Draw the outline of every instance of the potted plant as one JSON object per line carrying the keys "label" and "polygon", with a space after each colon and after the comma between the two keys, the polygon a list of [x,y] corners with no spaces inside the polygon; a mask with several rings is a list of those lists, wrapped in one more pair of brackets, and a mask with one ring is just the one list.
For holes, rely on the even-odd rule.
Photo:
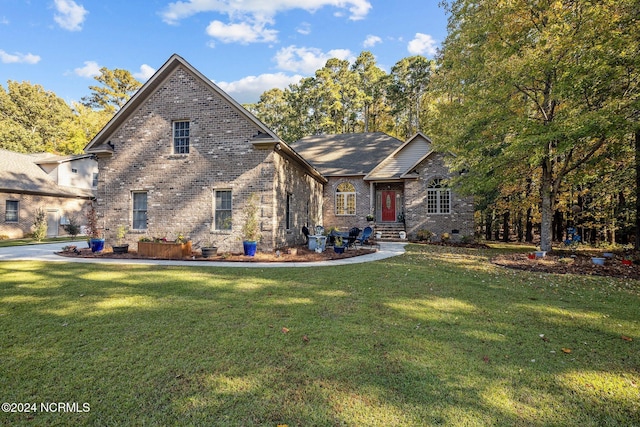
{"label": "potted plant", "polygon": [[202,247],[201,249],[202,255],[204,258],[209,258],[217,255],[218,249],[218,247],[214,245],[212,241],[209,241],[207,245]]}
{"label": "potted plant", "polygon": [[254,256],[257,248],[257,243],[261,236],[260,227],[260,223],[258,217],[259,206],[258,205],[259,200],[257,194],[252,193],[247,200],[244,210],[244,222],[241,229],[243,244],[244,254],[248,256]]}
{"label": "potted plant", "polygon": [[366,220],[369,222],[374,222],[375,220],[375,216],[373,214],[369,214],[366,216]]}
{"label": "potted plant", "polygon": [[113,252],[115,254],[123,254],[128,253],[129,244],[124,243],[124,239],[128,231],[128,227],[122,224],[117,227],[116,236],[117,240],[117,244],[112,246]]}
{"label": "potted plant", "polygon": [[89,246],[92,252],[99,252],[103,250],[105,241],[101,236],[98,226],[97,214],[94,206],[91,207],[87,214],[87,226],[89,241]]}
{"label": "potted plant", "polygon": [[345,249],[343,240],[342,236],[339,236],[339,235],[334,237],[334,252],[340,254],[344,253]]}

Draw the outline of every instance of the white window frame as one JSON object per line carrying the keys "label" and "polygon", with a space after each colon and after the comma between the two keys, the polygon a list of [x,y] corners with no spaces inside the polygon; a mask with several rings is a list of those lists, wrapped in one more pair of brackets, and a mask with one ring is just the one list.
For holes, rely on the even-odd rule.
{"label": "white window frame", "polygon": [[[343,181],[336,187],[335,194],[335,216],[356,216],[356,202],[357,202],[355,186],[351,182]],[[350,188],[344,188],[348,186]]]}
{"label": "white window frame", "polygon": [[[213,193],[213,219],[212,226],[213,230],[218,231],[228,232],[232,231],[233,213],[233,194],[231,189],[224,189],[215,189]],[[218,194],[222,195],[222,193],[228,193],[229,197],[228,202],[229,202],[229,206],[220,207],[218,203]],[[228,212],[228,214],[225,218],[222,223],[219,224],[218,218],[221,212]],[[231,220],[227,222],[228,218]]]}
{"label": "white window frame", "polygon": [[[8,223],[19,223],[20,202],[21,201],[15,200],[6,200],[5,207],[5,222]],[[15,219],[9,219],[8,216],[9,212],[15,212]],[[15,210],[8,210],[10,202],[11,204],[15,203]]]}
{"label": "white window frame", "polygon": [[434,178],[429,183],[427,187],[427,197],[426,201],[427,205],[427,213],[436,215],[441,214],[451,214],[451,191],[445,184],[443,179],[439,178]]}
{"label": "white window frame", "polygon": [[[132,230],[148,230],[148,192],[144,191],[133,191],[131,196],[132,204]],[[136,208],[136,195],[145,195],[145,205],[144,209],[140,209],[140,207]],[[142,220],[140,218],[136,218],[136,213],[141,213],[139,212],[144,212],[144,228],[136,227],[136,225],[141,225],[138,223]]]}
{"label": "white window frame", "polygon": [[189,154],[190,150],[190,120],[178,120],[172,122],[172,130],[173,152],[175,154]]}

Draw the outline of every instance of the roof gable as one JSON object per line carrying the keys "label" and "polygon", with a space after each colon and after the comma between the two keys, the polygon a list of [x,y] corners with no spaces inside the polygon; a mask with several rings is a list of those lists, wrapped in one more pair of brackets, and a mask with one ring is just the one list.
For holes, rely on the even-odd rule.
{"label": "roof gable", "polygon": [[406,174],[412,170],[415,166],[432,153],[432,141],[422,133],[418,132],[397,148],[394,152],[390,154],[375,167],[364,179],[394,179],[407,178]]}
{"label": "roof gable", "polygon": [[149,98],[178,67],[182,66],[207,86],[211,90],[222,98],[233,108],[255,125],[259,130],[254,143],[260,146],[282,142],[278,136],[274,133],[263,123],[231,97],[181,57],[175,53],[165,63],[129,100],[112,118],[84,149],[85,153],[113,153],[113,146],[109,144],[108,138],[118,127],[122,125],[135,110],[139,106]]}

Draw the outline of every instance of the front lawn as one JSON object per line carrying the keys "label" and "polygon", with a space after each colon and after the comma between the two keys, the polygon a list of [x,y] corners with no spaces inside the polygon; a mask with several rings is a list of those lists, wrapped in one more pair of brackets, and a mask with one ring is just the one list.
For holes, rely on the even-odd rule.
{"label": "front lawn", "polygon": [[[534,273],[498,268],[487,261],[497,250],[410,245],[406,255],[373,263],[330,267],[282,268],[157,267],[63,263],[0,262],[0,394],[3,402],[37,403],[37,412],[0,414],[0,425],[282,425],[294,426],[553,425],[640,425],[640,282],[599,277]],[[40,404],[50,402],[71,403],[54,412],[42,412]]]}

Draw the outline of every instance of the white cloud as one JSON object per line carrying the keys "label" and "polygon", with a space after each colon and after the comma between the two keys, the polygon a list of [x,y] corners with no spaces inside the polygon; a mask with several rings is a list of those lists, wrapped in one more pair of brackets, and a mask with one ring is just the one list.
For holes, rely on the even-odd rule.
{"label": "white cloud", "polygon": [[171,24],[175,24],[180,20],[199,13],[208,12],[215,12],[228,15],[230,17],[251,16],[258,22],[264,19],[270,19],[280,12],[296,9],[300,9],[312,12],[327,6],[332,6],[341,9],[347,9],[350,13],[349,20],[362,20],[368,13],[372,6],[368,0],[272,0],[268,1],[262,0],[185,0],[172,3],[160,14],[164,21]]}
{"label": "white cloud", "polygon": [[291,84],[299,82],[302,76],[298,75],[287,75],[283,73],[277,73],[273,74],[262,74],[258,76],[248,76],[233,82],[215,82],[219,87],[235,99],[242,104],[247,103],[253,103],[257,102],[262,94],[269,89],[276,88],[284,89]]}
{"label": "white cloud", "polygon": [[407,48],[410,54],[415,55],[434,56],[437,52],[437,44],[435,40],[430,35],[421,33],[416,33],[414,39],[409,42]]}
{"label": "white cloud", "polygon": [[315,48],[297,47],[293,45],[281,49],[277,52],[274,58],[278,68],[286,71],[299,72],[309,75],[314,73],[325,65],[327,60],[332,58],[345,59],[353,61],[354,57],[353,53],[347,49],[335,49],[327,52],[323,52],[319,49]]}
{"label": "white cloud", "polygon": [[82,29],[82,25],[88,12],[82,5],[79,5],[72,0],[54,0],[55,8],[57,12],[54,16],[54,20],[64,29],[71,31],[79,31]]}
{"label": "white cloud", "polygon": [[309,35],[311,32],[311,24],[307,22],[302,22],[296,29],[296,31],[300,34],[305,35]]}
{"label": "white cloud", "polygon": [[100,75],[100,71],[101,67],[97,62],[93,61],[85,61],[83,67],[75,68],[74,71],[75,74],[81,77],[87,78],[91,78]]}
{"label": "white cloud", "polygon": [[146,64],[144,64],[140,66],[140,71],[136,73],[133,73],[133,76],[138,79],[144,81],[148,80],[156,71],[155,69],[150,66]]}
{"label": "white cloud", "polygon": [[226,24],[217,20],[211,22],[205,32],[212,37],[220,40],[225,43],[238,42],[244,44],[256,42],[273,42],[277,40],[277,31],[264,28],[264,23],[251,24],[247,22],[232,24]]}
{"label": "white cloud", "polygon": [[372,47],[379,43],[382,43],[382,39],[380,37],[373,35],[368,35],[363,43],[364,48]]}
{"label": "white cloud", "polygon": [[5,50],[0,50],[0,61],[3,63],[19,63],[34,64],[38,63],[41,59],[41,57],[37,55],[34,55],[30,53],[26,54],[18,53],[10,54],[4,51]]}

